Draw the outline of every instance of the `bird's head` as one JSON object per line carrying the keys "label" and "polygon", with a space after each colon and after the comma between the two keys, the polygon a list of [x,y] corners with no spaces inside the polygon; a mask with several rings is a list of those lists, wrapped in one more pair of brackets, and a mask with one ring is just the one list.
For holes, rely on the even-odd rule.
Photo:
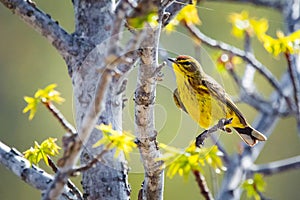
{"label": "bird's head", "polygon": [[184,73],[182,74],[189,75],[193,75],[197,73],[201,73],[202,72],[201,67],[197,60],[193,58],[190,56],[185,55],[181,55],[175,58],[169,58],[167,59],[173,63],[172,65],[175,72]]}

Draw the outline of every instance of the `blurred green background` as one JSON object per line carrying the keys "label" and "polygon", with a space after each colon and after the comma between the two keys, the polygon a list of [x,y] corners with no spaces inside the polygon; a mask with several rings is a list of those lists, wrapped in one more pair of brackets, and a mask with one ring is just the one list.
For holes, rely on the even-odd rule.
{"label": "blurred green background", "polygon": [[[58,89],[67,101],[61,106],[57,106],[74,125],[71,81],[68,75],[66,66],[62,58],[49,43],[1,4],[0,9],[0,108],[0,140],[11,147],[15,147],[21,152],[32,146],[34,141],[40,142],[49,137],[61,138],[64,132],[49,113],[41,107],[33,121],[28,121],[28,115],[21,114],[25,104],[23,96],[32,95],[37,88],[42,88],[51,83],[58,83]],[[175,79],[170,67],[163,68],[164,80],[158,84],[157,94],[156,125],[159,132],[159,141],[178,147],[184,148],[201,130],[189,117],[179,111],[173,103],[172,92],[175,87]],[[199,6],[199,14],[202,21],[201,30],[214,38],[242,47],[243,43],[230,35],[230,25],[227,21],[228,15],[232,12],[239,12],[244,9],[249,11],[251,16],[264,17],[268,19],[270,27],[268,33],[274,37],[276,30],[284,28],[281,14],[273,10],[250,6],[220,3],[213,3],[205,2]],[[188,54],[200,58],[205,70],[219,81],[231,95],[236,96],[238,91],[227,74],[218,74],[211,56],[216,52],[206,47],[202,48],[200,55],[195,53],[195,48],[189,37],[183,29],[170,35],[163,34],[161,40],[161,47],[172,55],[181,54]],[[296,130],[295,120],[291,117],[280,120],[257,161],[257,163],[264,163],[286,158],[300,154],[300,145]],[[291,171],[265,178],[267,185],[265,196],[274,199],[297,199],[300,195],[299,185],[300,175],[299,171]],[[0,166],[0,199],[16,199],[40,199],[40,192],[30,187],[2,166]],[[181,177],[176,176],[172,179],[166,178],[165,185],[165,199],[202,199],[193,177],[186,181]],[[74,31],[73,9],[70,1],[42,1],[38,0],[36,4],[56,20],[70,33]],[[256,57],[263,62],[279,79],[281,74],[286,68],[286,64],[282,57],[274,59],[271,55],[267,54],[258,41],[253,40]],[[136,199],[138,191],[143,179],[142,169],[139,160],[139,155],[135,152],[129,161],[131,165],[130,180],[132,191],[132,199]],[[124,113],[124,130],[133,130],[133,104],[132,97],[135,85],[136,73],[136,68],[130,76],[126,94],[129,100]],[[241,141],[236,135],[220,135],[220,139],[225,143],[229,153],[238,152],[238,146]],[[261,76],[256,75],[256,86],[266,98],[272,92],[272,88]],[[253,121],[257,113],[254,109],[244,104],[238,105],[246,115],[249,122]],[[206,175],[210,188],[213,188],[210,179],[221,181],[222,175],[214,175],[206,168]],[[245,66],[241,65],[237,70],[240,75],[243,71]],[[73,180],[79,185],[79,178]],[[216,186],[212,191],[218,190]],[[247,199],[244,194],[242,199]],[[41,167],[46,168],[42,163]]]}

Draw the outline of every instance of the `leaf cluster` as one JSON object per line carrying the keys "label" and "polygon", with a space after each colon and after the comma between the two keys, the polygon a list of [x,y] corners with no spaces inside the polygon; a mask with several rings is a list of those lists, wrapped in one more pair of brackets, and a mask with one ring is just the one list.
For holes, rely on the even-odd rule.
{"label": "leaf cluster", "polygon": [[51,84],[42,89],[38,89],[35,93],[33,97],[25,96],[24,99],[27,103],[27,106],[23,109],[23,113],[28,113],[26,112],[30,111],[29,118],[29,120],[33,119],[36,113],[38,104],[40,103],[44,103],[47,104],[53,102],[60,104],[63,102],[64,102],[64,98],[61,97],[59,92],[54,89],[58,86],[55,84]]}
{"label": "leaf cluster", "polygon": [[195,141],[190,146],[183,151],[179,149],[165,145],[165,144],[158,145],[167,152],[160,158],[164,161],[168,168],[167,175],[168,177],[173,178],[177,174],[187,179],[189,174],[194,171],[199,171],[203,173],[203,166],[207,165],[211,166],[218,173],[227,169],[223,164],[223,162],[221,158],[222,154],[219,150],[217,146],[213,146],[210,148],[199,148],[195,146]]}
{"label": "leaf cluster", "polygon": [[55,156],[59,154],[59,149],[61,149],[56,143],[57,140],[58,139],[49,137],[49,138],[45,140],[40,144],[37,144],[39,143],[35,141],[34,143],[34,147],[32,147],[24,152],[23,153],[25,158],[29,160],[31,164],[33,164],[38,165],[38,164],[42,159],[45,163],[45,164],[49,166],[48,160],[47,156]]}
{"label": "leaf cluster", "polygon": [[134,141],[134,136],[129,133],[130,132],[122,131],[124,132],[117,131],[113,129],[111,124],[109,125],[102,124],[98,126],[95,127],[98,129],[103,132],[103,137],[93,145],[94,148],[102,145],[106,145],[106,149],[116,149],[115,156],[116,157],[121,153],[119,152],[123,151],[126,157],[129,158],[129,153],[132,152],[136,145]]}
{"label": "leaf cluster", "polygon": [[260,200],[261,198],[261,192],[263,192],[265,191],[266,183],[263,178],[263,175],[261,174],[254,174],[253,178],[245,180],[242,184],[242,188],[246,191],[248,199],[249,198],[253,198],[256,200]]}
{"label": "leaf cluster", "polygon": [[255,17],[250,17],[247,11],[243,11],[240,13],[232,13],[229,17],[229,21],[232,25],[232,33],[235,37],[239,38],[243,38],[246,34],[251,37],[256,36],[263,45],[266,50],[273,55],[277,56],[281,53],[295,54],[300,52],[300,30],[293,33],[287,36],[284,35],[282,31],[277,31],[276,37],[278,38],[274,38],[267,33],[269,26],[267,20],[263,18],[259,19],[253,18]]}

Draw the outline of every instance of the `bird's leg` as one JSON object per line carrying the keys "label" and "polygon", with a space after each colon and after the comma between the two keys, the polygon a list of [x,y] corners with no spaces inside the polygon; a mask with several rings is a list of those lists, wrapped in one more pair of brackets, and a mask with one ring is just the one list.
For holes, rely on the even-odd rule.
{"label": "bird's leg", "polygon": [[233,118],[230,118],[228,119],[223,118],[219,120],[217,124],[208,129],[204,131],[196,137],[196,141],[195,144],[198,148],[199,146],[204,144],[204,140],[211,134],[214,132],[215,132],[219,129],[228,132],[228,130],[225,126],[232,123]]}

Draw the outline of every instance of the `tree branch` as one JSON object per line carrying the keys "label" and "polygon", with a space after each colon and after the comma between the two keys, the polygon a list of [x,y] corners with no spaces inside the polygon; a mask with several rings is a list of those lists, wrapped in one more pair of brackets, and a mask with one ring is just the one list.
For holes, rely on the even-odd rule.
{"label": "tree branch", "polygon": [[159,70],[161,67],[158,66],[158,48],[161,30],[164,17],[165,7],[159,7],[158,20],[159,25],[154,30],[149,26],[146,27],[147,34],[147,38],[142,42],[140,50],[140,65],[138,73],[137,87],[135,93],[135,132],[137,139],[139,150],[144,167],[145,175],[142,189],[139,193],[139,198],[153,200],[163,199],[164,176],[164,172],[161,167],[163,162],[158,160],[161,156],[156,140],[157,134],[154,123],[154,108],[156,93],[156,87]]}
{"label": "tree branch", "polygon": [[164,26],[168,25],[171,20],[175,17],[176,17],[176,16],[185,5],[187,5],[188,2],[190,2],[190,0],[182,0],[176,1],[174,0],[172,4],[166,8],[166,12],[169,14],[167,19],[163,22],[163,26]]}
{"label": "tree branch", "polygon": [[59,122],[60,124],[68,133],[75,134],[77,133],[76,129],[71,125],[59,110],[50,102],[46,102],[42,101],[42,102],[47,108],[54,116]]}
{"label": "tree branch", "polygon": [[135,132],[137,137],[139,149],[145,172],[145,176],[143,186],[143,190],[140,192],[144,199],[163,199],[163,185],[164,181],[163,172],[161,168],[162,162],[157,160],[161,155],[161,154],[158,148],[156,138],[157,134],[154,123],[154,108],[156,88],[156,78],[157,74],[155,73],[158,63],[156,43],[158,43],[159,37],[155,37],[158,36],[156,32],[161,30],[153,30],[149,28],[148,33],[148,37],[142,44],[140,52],[141,61],[138,74],[137,87],[135,94]]}
{"label": "tree branch", "polygon": [[[242,154],[233,155],[230,159],[229,165],[227,166],[227,170],[224,177],[217,199],[240,199],[241,191],[238,189],[240,184],[244,179],[246,173],[250,170],[253,163],[256,159],[264,147],[265,143],[261,142],[254,147],[246,147],[244,144],[244,150]],[[270,136],[278,120],[279,116],[271,113],[260,113],[252,125],[257,130],[263,133],[268,137]],[[290,84],[289,76],[286,74],[282,76],[281,85],[286,94],[292,94],[292,88]],[[277,102],[280,98],[279,93],[275,92],[271,95],[270,102]]]}
{"label": "tree branch", "polygon": [[[96,87],[95,96],[90,104],[88,109],[85,115],[79,128],[78,134],[74,134],[66,138],[67,142],[65,142],[65,149],[63,157],[58,161],[58,165],[61,167],[56,176],[52,186],[48,188],[47,192],[44,197],[44,199],[50,199],[55,198],[60,195],[62,187],[66,182],[68,178],[74,171],[73,167],[75,166],[78,157],[81,152],[83,146],[84,146],[96,124],[99,117],[105,107],[105,102],[106,98],[107,90],[111,82],[114,77],[122,77],[126,72],[132,68],[127,67],[125,71],[118,70],[117,66],[120,64],[125,62],[128,66],[129,63],[133,64],[136,59],[132,58],[125,57],[134,54],[134,52],[128,52],[128,53],[120,57],[108,64],[101,74],[101,77],[98,82]],[[83,167],[75,169],[80,171],[88,169],[98,161],[97,157]],[[108,151],[103,151],[98,155],[101,157]]]}
{"label": "tree branch", "polygon": [[[71,180],[68,180],[67,183],[67,185],[77,197],[79,200],[83,200],[83,197],[80,191]],[[55,173],[58,171],[58,168],[53,160],[52,160],[50,156],[47,156],[48,161],[49,165]]]}
{"label": "tree branch", "polygon": [[258,61],[252,53],[247,52],[247,53],[242,50],[230,45],[213,39],[205,35],[197,28],[193,25],[185,24],[185,26],[192,35],[204,43],[212,47],[220,49],[224,51],[226,51],[232,54],[240,57],[250,64],[261,74],[265,77],[276,90],[280,95],[280,96],[284,98],[288,106],[292,111],[293,109],[293,105],[290,100],[288,96],[284,94],[277,80],[273,75],[263,64]]}
{"label": "tree branch", "polygon": [[268,163],[267,164],[257,165],[252,166],[251,170],[249,171],[252,173],[260,173],[266,175],[271,175],[283,172],[294,169],[299,169],[300,167],[300,156],[297,156],[289,158],[286,159]]}
{"label": "tree branch", "polygon": [[300,133],[300,88],[299,77],[297,71],[297,66],[294,65],[296,64],[292,64],[292,55],[289,53],[285,53],[286,61],[287,59],[288,69],[288,73],[289,73],[293,88],[294,98],[294,99],[296,106],[296,117],[298,129],[298,133]]}
{"label": "tree branch", "polygon": [[211,0],[209,1],[219,2],[236,3],[245,3],[252,4],[256,6],[272,7],[273,8],[280,10],[282,9],[284,2],[285,1],[279,0]]}
{"label": "tree branch", "polygon": [[97,155],[86,164],[79,167],[73,169],[71,173],[73,174],[78,172],[82,172],[87,170],[92,167],[96,165],[96,163],[102,161],[104,162],[103,158],[102,160],[103,155],[109,151],[109,147],[110,147],[112,143],[109,143],[106,147],[106,148],[102,150],[100,154]]}
{"label": "tree branch", "polygon": [[204,131],[200,134],[197,136],[195,145],[198,147],[199,147],[204,144],[204,140],[211,134],[214,132],[215,132],[219,129],[225,131],[224,127],[229,124],[231,124],[233,118],[229,118],[231,119],[220,119],[217,124],[210,128]]}
{"label": "tree branch", "polygon": [[[272,113],[275,115],[279,115],[286,116],[293,113],[286,109],[283,110],[282,108],[276,105],[275,107],[275,102],[271,102],[266,100],[259,94],[254,90],[256,89],[252,89],[249,92],[249,88],[244,87],[244,84],[242,84],[242,80],[240,78],[236,73],[234,69],[234,67],[229,61],[226,66],[228,72],[231,76],[240,90],[240,92],[239,96],[240,100],[250,105],[256,109],[261,112],[268,113]],[[244,77],[246,76],[246,73],[247,69],[255,70],[252,66],[247,66]],[[244,82],[245,78],[243,78]]]}
{"label": "tree branch", "polygon": [[193,173],[195,177],[197,183],[199,187],[200,191],[202,195],[205,199],[206,200],[213,200],[214,198],[212,194],[211,194],[206,182],[205,177],[198,171],[194,170]]}
{"label": "tree branch", "polygon": [[[49,185],[53,182],[53,177],[43,170],[33,165],[31,166],[30,162],[26,159],[23,156],[20,152],[14,149],[7,146],[1,142],[0,143],[0,163],[8,169],[10,170],[22,180],[30,185],[35,188],[43,191],[47,189]],[[66,187],[64,187],[63,190],[63,195],[62,195],[57,199],[62,200],[67,200],[76,198],[76,197],[73,192],[73,191]]]}
{"label": "tree branch", "polygon": [[61,168],[57,173],[53,182],[46,192],[43,198],[45,200],[49,200],[57,198],[61,194],[63,187],[66,184],[68,177],[72,171],[74,165],[75,165],[80,154],[83,146],[88,139],[97,122],[98,118],[105,106],[105,97],[108,85],[109,85],[112,79],[113,73],[112,69],[106,68],[103,73],[101,78],[98,83],[94,99],[89,108],[85,116],[78,132],[79,134],[72,138],[74,139],[69,141],[68,147],[69,148],[65,149],[63,157],[59,160],[58,164]]}
{"label": "tree branch", "polygon": [[[35,4],[31,1],[21,0],[0,0],[0,2],[18,16],[36,31],[47,39],[57,50],[67,63],[69,65],[76,62],[75,60],[75,56],[78,55],[78,51],[79,51],[77,42],[75,42],[73,37],[64,30],[58,23],[58,22],[52,19],[51,16],[38,9]],[[83,48],[83,43],[82,46]]]}

